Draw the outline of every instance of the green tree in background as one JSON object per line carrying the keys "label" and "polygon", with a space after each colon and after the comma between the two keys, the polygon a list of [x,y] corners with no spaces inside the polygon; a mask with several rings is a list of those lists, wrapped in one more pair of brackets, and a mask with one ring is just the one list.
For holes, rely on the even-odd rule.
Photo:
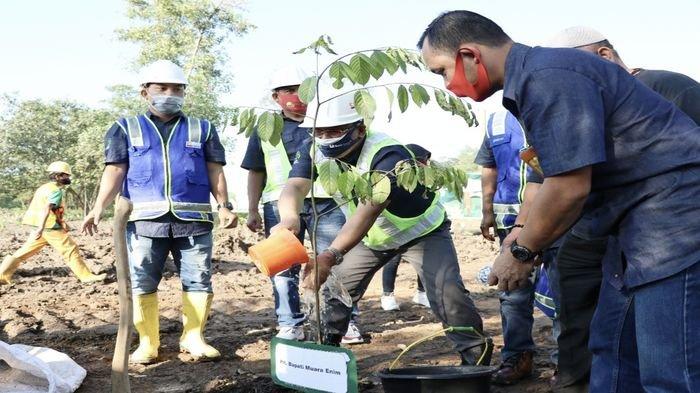
{"label": "green tree in background", "polygon": [[73,206],[78,205],[84,210],[93,199],[98,185],[103,162],[102,139],[104,132],[113,121],[113,114],[103,109],[93,109],[74,103],[63,101],[56,101],[45,103],[39,100],[17,101],[14,97],[4,96],[2,106],[6,108],[0,123],[0,131],[4,137],[0,149],[0,156],[3,157],[0,167],[0,206],[9,207],[25,206],[30,200],[36,188],[48,180],[46,169],[49,163],[58,160],[68,162],[72,167],[74,174],[69,194]]}
{"label": "green tree in background", "polygon": [[[232,114],[233,109],[222,105],[218,96],[231,90],[231,75],[228,71],[228,56],[224,49],[231,37],[243,35],[254,27],[239,14],[239,2],[231,0],[127,0],[127,15],[132,22],[131,26],[117,30],[117,35],[120,40],[136,44],[140,47],[139,55],[134,62],[135,70],[157,59],[168,59],[182,66],[188,77],[189,84],[187,91],[184,111],[190,115],[209,119],[218,127],[223,128]],[[128,112],[133,115],[134,101],[140,102],[136,88],[130,91],[134,100],[129,100],[129,88],[125,86],[117,86],[112,89],[115,95],[112,103],[120,113]]]}

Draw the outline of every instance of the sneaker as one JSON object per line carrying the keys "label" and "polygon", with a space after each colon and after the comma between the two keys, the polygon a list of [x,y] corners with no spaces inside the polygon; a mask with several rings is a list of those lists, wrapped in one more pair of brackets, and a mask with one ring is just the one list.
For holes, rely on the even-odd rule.
{"label": "sneaker", "polygon": [[430,305],[427,296],[426,292],[422,291],[416,291],[416,292],[412,299],[413,303],[421,305],[425,307],[430,308]]}
{"label": "sneaker", "polygon": [[386,311],[391,311],[398,310],[400,309],[395,297],[394,297],[393,293],[391,293],[387,295],[382,295],[380,300],[382,309]]}
{"label": "sneaker", "polygon": [[357,344],[365,342],[361,333],[356,323],[351,321],[346,332],[341,341],[341,343],[346,344]]}
{"label": "sneaker", "polygon": [[277,333],[276,337],[284,339],[300,341],[304,341],[304,332],[302,326],[281,326],[278,333]]}

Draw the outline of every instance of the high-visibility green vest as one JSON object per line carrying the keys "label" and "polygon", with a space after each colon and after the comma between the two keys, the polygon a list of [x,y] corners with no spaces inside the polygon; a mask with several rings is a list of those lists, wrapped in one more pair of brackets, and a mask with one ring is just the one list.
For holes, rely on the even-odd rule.
{"label": "high-visibility green vest", "polygon": [[[53,181],[44,184],[36,190],[29,207],[22,219],[22,223],[26,225],[30,225],[38,227],[41,225],[40,221],[49,203],[49,198],[55,191],[59,191],[63,192],[61,188]],[[50,211],[43,229],[48,229],[55,228],[58,221],[62,220],[62,216],[65,205],[64,198],[61,198],[61,206],[58,206],[56,211]]]}
{"label": "high-visibility green vest", "polygon": [[[445,208],[440,204],[437,192],[433,198],[431,205],[419,216],[407,218],[399,217],[384,209],[363,239],[363,243],[371,249],[380,251],[395,249],[415,239],[428,234],[437,228],[445,221]],[[373,158],[381,149],[388,146],[401,145],[398,141],[383,133],[368,132],[356,166],[360,174],[370,171]],[[355,200],[349,201],[345,200],[337,193],[334,198],[348,219],[358,207]],[[317,149],[316,156],[316,164],[328,159]]]}
{"label": "high-visibility green vest", "polygon": [[[282,141],[275,146],[268,142],[261,140],[261,147],[263,152],[266,172],[266,183],[262,193],[262,202],[265,203],[278,200],[287,180],[292,167],[289,161],[287,152]],[[314,196],[317,198],[331,198],[328,194],[318,182],[314,182]]]}

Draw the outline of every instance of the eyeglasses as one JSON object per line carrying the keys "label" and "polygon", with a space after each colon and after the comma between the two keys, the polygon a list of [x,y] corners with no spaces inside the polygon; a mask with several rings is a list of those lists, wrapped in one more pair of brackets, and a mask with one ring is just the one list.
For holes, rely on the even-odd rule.
{"label": "eyeglasses", "polygon": [[359,127],[359,121],[349,126],[344,127],[322,128],[315,128],[314,136],[318,138],[325,139],[337,138],[347,134],[348,133],[352,132]]}

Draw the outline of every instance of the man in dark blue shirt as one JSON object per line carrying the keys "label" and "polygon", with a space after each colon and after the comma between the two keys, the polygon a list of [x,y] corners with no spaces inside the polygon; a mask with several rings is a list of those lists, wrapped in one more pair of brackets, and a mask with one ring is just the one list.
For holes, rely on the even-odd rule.
{"label": "man in dark blue shirt", "polygon": [[167,256],[172,253],[182,283],[182,298],[183,330],[179,343],[180,350],[187,352],[195,359],[215,359],[221,356],[218,350],[205,342],[203,333],[211,307],[213,292],[211,273],[213,215],[210,200],[212,194],[218,203],[220,228],[232,228],[237,224],[237,218],[228,199],[227,185],[223,169],[225,153],[214,127],[209,121],[184,115],[181,111],[185,96],[187,80],[182,69],[170,61],[158,60],[143,68],[140,76],[141,97],[149,104],[146,114],[119,119],[110,129],[105,138],[105,167],[94,207],[83,221],[83,232],[94,233],[105,209],[119,193],[130,199],[133,206],[126,233],[131,280],[134,294],[134,325],[139,335],[139,346],[130,356],[130,363],[147,364],[157,362],[159,354],[159,326],[158,287],[161,280]]}
{"label": "man in dark blue shirt", "polygon": [[[700,351],[694,338],[700,330],[700,262],[700,223],[697,219],[697,196],[700,191],[700,128],[677,107],[641,83],[619,66],[575,49],[531,48],[514,42],[492,20],[468,11],[453,11],[439,16],[427,28],[419,42],[426,63],[432,71],[443,76],[450,91],[481,101],[502,88],[504,106],[524,123],[530,144],[536,149],[545,179],[533,203],[524,227],[508,251],[502,253],[495,262],[490,281],[503,289],[517,288],[528,278],[536,254],[563,234],[579,217],[590,222],[588,236],[613,236],[613,250],[604,262],[604,270],[616,287],[601,292],[598,311],[616,315],[619,324],[603,326],[593,323],[591,334],[612,346],[620,336],[618,349],[594,354],[594,361],[612,365],[595,369],[591,376],[591,391],[694,391],[700,388]],[[610,320],[610,316],[601,315],[601,320]]]}

